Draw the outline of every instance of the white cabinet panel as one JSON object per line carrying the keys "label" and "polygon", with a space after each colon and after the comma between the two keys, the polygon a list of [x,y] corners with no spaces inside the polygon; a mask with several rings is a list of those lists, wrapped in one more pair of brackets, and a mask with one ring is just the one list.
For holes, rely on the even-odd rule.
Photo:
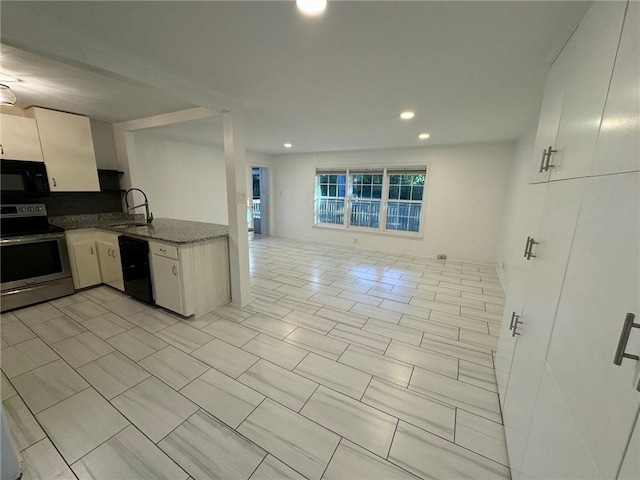
{"label": "white cabinet panel", "polygon": [[124,286],[120,256],[119,247],[111,242],[99,241],[96,242],[98,253],[102,282],[113,287],[123,291],[124,290]]}
{"label": "white cabinet panel", "polygon": [[569,43],[564,48],[548,72],[544,91],[543,102],[541,108],[531,164],[529,181],[533,183],[546,182],[549,178],[549,169],[541,171],[542,162],[546,160],[542,158],[549,146],[553,147],[556,143],[563,102],[565,85],[569,70],[573,44]]}
{"label": "white cabinet panel", "polygon": [[0,158],[5,159],[32,161],[43,161],[43,157],[35,119],[4,114],[0,114]]}
{"label": "white cabinet panel", "polygon": [[619,472],[618,478],[622,480],[637,480],[640,476],[640,415],[635,418],[637,418],[632,436],[629,443],[624,459]]}
{"label": "white cabinet panel", "polygon": [[541,377],[556,310],[583,194],[586,183],[586,178],[567,181],[550,183],[547,188],[543,218],[539,236],[535,240],[538,244],[533,247],[532,270],[521,319],[522,323],[518,329],[519,336],[514,356],[503,412],[513,478],[517,480],[523,456],[531,418]]}
{"label": "white cabinet panel", "polygon": [[180,263],[176,260],[156,255],[152,255],[152,269],[153,283],[155,302],[159,305],[169,310],[183,314],[184,310],[183,292],[180,268]]}
{"label": "white cabinet panel", "polygon": [[78,191],[96,191],[100,190],[89,119],[86,117],[34,107],[28,110],[36,118],[40,141],[49,179],[51,192],[59,191],[63,192]]}
{"label": "white cabinet panel", "polygon": [[588,11],[568,44],[572,48],[570,72],[566,83],[561,117],[556,145],[557,153],[552,156],[551,180],[581,177],[590,175],[595,147],[612,72],[627,2],[595,2]]}
{"label": "white cabinet panel", "polygon": [[549,369],[545,367],[536,405],[524,460],[522,467],[522,478],[541,479],[547,480],[554,479],[566,480],[570,479],[583,480],[591,479],[614,478],[600,476],[581,438],[577,433],[576,423],[571,414]]}
{"label": "white cabinet panel", "polygon": [[83,241],[72,243],[71,248],[75,266],[74,271],[75,274],[73,278],[76,289],[83,288],[95,285],[101,283],[101,277],[96,246],[94,241]]}
{"label": "white cabinet panel", "polygon": [[[636,322],[640,324],[640,173],[629,173],[590,178],[577,228],[557,314],[547,360],[574,417],[584,440],[597,466],[601,478],[613,478],[616,473],[640,403],[640,392],[635,389],[637,361],[625,359],[620,366],[613,365],[613,360],[625,316],[629,312],[636,314]],[[640,329],[633,329],[626,352],[636,355],[640,354]],[[574,463],[580,459],[566,458],[567,463]]]}
{"label": "white cabinet panel", "polygon": [[523,257],[528,235],[536,238],[539,236],[540,224],[546,196],[547,185],[546,183],[528,185],[525,187],[525,191],[523,205],[519,218],[517,233],[520,244],[517,255],[510,263],[510,280],[511,288],[522,303],[528,283],[532,267],[532,262]]}
{"label": "white cabinet panel", "polygon": [[507,296],[505,304],[504,312],[497,351],[494,359],[496,376],[501,407],[504,407],[505,396],[508,384],[515,349],[518,335],[513,335],[510,327],[512,321],[519,320],[522,314],[522,308],[520,303],[516,297],[512,294]]}
{"label": "white cabinet panel", "polygon": [[608,96],[598,138],[592,174],[597,175],[640,170],[640,56],[638,50],[640,43],[640,3],[636,1],[630,1],[628,7]]}

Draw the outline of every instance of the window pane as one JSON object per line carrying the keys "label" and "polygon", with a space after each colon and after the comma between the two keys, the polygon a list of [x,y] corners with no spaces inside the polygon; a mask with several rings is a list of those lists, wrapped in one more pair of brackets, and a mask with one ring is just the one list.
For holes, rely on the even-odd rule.
{"label": "window pane", "polygon": [[337,195],[337,186],[335,185],[329,185],[329,195],[327,196],[334,197]]}
{"label": "window pane", "polygon": [[375,174],[377,175],[372,175],[372,182],[373,184],[382,185],[383,179],[383,175],[381,175]]}
{"label": "window pane", "polygon": [[376,198],[381,199],[382,197],[382,186],[380,185],[374,185],[372,189],[372,198]]}
{"label": "window pane", "polygon": [[424,185],[425,177],[425,175],[414,175],[413,180],[413,185]]}
{"label": "window pane", "polygon": [[362,197],[365,198],[371,198],[372,196],[372,186],[370,185],[364,185],[362,188]]}
{"label": "window pane", "polygon": [[372,175],[368,174],[367,175],[363,175],[362,183],[365,184],[371,184],[372,182]]}
{"label": "window pane", "polygon": [[388,230],[419,232],[419,227],[421,207],[421,202],[389,202],[388,204],[386,228]]}
{"label": "window pane", "polygon": [[326,185],[321,185],[320,188],[321,192],[321,196],[325,196],[324,197],[328,196],[328,186]]}
{"label": "window pane", "polygon": [[344,199],[321,199],[317,201],[316,216],[316,222],[319,223],[340,224],[344,224]]}
{"label": "window pane", "polygon": [[329,175],[329,183],[337,183],[337,175]]}
{"label": "window pane", "polygon": [[400,188],[400,199],[403,200],[410,200],[411,188],[410,186],[406,185],[407,186],[403,185]]}
{"label": "window pane", "polygon": [[397,186],[390,186],[389,189],[389,199],[398,199],[399,197],[399,187]]}
{"label": "window pane", "polygon": [[389,175],[389,180],[390,184],[394,185],[398,185],[400,182],[400,175]]}
{"label": "window pane", "polygon": [[422,200],[423,196],[423,188],[425,187],[419,186],[413,186],[412,191],[411,200]]}
{"label": "window pane", "polygon": [[379,228],[380,201],[370,200],[363,200],[351,199],[351,212],[350,225],[355,226],[375,228]]}

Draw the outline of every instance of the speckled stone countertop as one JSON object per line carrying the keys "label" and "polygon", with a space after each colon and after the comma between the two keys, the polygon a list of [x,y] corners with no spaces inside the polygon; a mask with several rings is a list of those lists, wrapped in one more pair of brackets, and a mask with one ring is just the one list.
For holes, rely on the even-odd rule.
{"label": "speckled stone countertop", "polygon": [[176,244],[187,244],[201,242],[221,237],[228,236],[228,225],[222,225],[174,219],[157,218],[150,224],[144,224],[144,215],[113,214],[108,214],[107,218],[102,214],[89,216],[87,215],[60,217],[50,217],[50,223],[68,230],[84,228],[97,228],[137,238],[159,241]]}

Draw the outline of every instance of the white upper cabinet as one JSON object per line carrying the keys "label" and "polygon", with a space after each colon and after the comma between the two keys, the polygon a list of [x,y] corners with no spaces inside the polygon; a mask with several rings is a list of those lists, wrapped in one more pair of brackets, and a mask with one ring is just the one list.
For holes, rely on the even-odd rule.
{"label": "white upper cabinet", "polygon": [[567,45],[571,50],[570,67],[564,90],[562,112],[554,152],[549,159],[551,180],[566,179],[590,175],[594,152],[616,55],[626,8],[626,2],[617,2],[594,2]]}
{"label": "white upper cabinet", "polygon": [[51,192],[94,191],[100,190],[95,156],[89,119],[86,117],[35,107],[26,110],[36,119],[42,151],[47,170]]}
{"label": "white upper cabinet", "polygon": [[543,100],[541,108],[531,164],[529,182],[534,183],[547,182],[549,178],[549,168],[545,168],[549,147],[555,147],[562,110],[564,91],[570,65],[572,44],[566,45],[550,69],[547,75]]}
{"label": "white upper cabinet", "polygon": [[0,158],[4,159],[34,161],[43,161],[43,157],[35,119],[18,116],[5,114],[0,114]]}
{"label": "white upper cabinet", "polygon": [[640,2],[632,1],[629,5],[625,20],[603,118],[600,129],[592,171],[592,175],[597,175],[635,171],[640,170],[640,54],[638,48],[640,44]]}
{"label": "white upper cabinet", "polygon": [[[598,478],[614,478],[623,456],[640,403],[636,372],[640,365],[636,360],[625,358],[619,366],[613,362],[621,335],[623,323],[628,313],[635,314],[635,323],[640,323],[640,173],[590,177],[575,236],[549,349],[547,361],[561,393],[567,404],[598,470]],[[631,355],[640,355],[640,329],[632,328],[625,352]],[[580,459],[565,457],[566,463],[574,463]],[[555,431],[551,430],[546,433],[552,437]]]}

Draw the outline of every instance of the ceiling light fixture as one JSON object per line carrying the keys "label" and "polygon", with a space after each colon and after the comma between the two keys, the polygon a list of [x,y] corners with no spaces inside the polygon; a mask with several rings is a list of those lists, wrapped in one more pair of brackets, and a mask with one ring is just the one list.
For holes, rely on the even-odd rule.
{"label": "ceiling light fixture", "polygon": [[404,111],[400,113],[400,118],[404,120],[409,120],[413,118],[414,118],[415,114],[413,111]]}
{"label": "ceiling light fixture", "polygon": [[5,106],[14,106],[17,100],[14,93],[8,86],[0,84],[0,105]]}
{"label": "ceiling light fixture", "polygon": [[425,132],[426,133],[420,133],[418,137],[418,138],[422,140],[430,138],[430,134]]}
{"label": "ceiling light fixture", "polygon": [[317,16],[322,14],[326,10],[327,4],[327,0],[296,0],[296,4],[301,13],[307,16]]}
{"label": "ceiling light fixture", "polygon": [[283,147],[284,145],[284,149],[285,148],[289,149],[293,147],[292,143],[284,143]]}

